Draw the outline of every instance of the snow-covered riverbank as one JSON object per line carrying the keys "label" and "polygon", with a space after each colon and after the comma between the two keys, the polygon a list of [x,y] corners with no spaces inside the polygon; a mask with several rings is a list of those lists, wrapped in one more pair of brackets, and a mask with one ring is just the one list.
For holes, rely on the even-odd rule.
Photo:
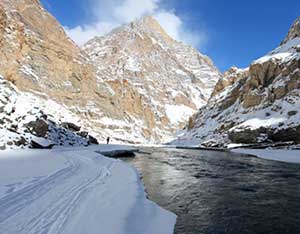
{"label": "snow-covered riverbank", "polygon": [[242,154],[247,155],[251,155],[259,157],[265,159],[278,161],[292,163],[300,163],[300,150],[296,149],[271,149],[273,148],[267,149],[261,149],[239,148],[232,148],[234,149],[226,148],[208,148],[196,146],[188,146],[190,145],[184,146],[178,146],[173,145],[169,146],[158,146],[156,147],[169,148],[188,149],[195,150],[199,150],[220,151],[230,151],[230,152]]}
{"label": "snow-covered riverbank", "polygon": [[47,233],[52,234],[57,233],[80,234],[84,233],[123,234],[148,234],[165,234],[172,233],[176,219],[175,215],[161,208],[154,203],[146,199],[146,195],[138,174],[134,168],[121,161],[104,157],[95,151],[103,151],[129,149],[123,146],[92,146],[94,147],[47,150],[20,150],[0,152],[0,233],[13,234]]}
{"label": "snow-covered riverbank", "polygon": [[296,150],[278,149],[242,149],[238,148],[240,149],[234,149],[230,151],[237,153],[253,155],[264,159],[273,160],[284,162],[295,163],[300,163],[300,150]]}

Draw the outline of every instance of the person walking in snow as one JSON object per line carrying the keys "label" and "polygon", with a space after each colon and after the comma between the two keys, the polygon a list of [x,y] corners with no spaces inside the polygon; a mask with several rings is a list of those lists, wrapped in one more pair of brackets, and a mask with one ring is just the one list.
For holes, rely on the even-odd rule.
{"label": "person walking in snow", "polygon": [[110,141],[110,137],[107,137],[106,142],[107,140],[107,144],[109,144]]}

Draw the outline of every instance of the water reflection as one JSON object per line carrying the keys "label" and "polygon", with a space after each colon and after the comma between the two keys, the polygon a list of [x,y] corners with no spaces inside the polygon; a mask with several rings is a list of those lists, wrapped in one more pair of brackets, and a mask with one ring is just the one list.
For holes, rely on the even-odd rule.
{"label": "water reflection", "polygon": [[225,233],[234,234],[282,233],[293,234],[300,233],[300,165],[269,161],[221,152],[188,150],[160,149],[145,148],[135,159],[126,160],[135,165],[141,173],[150,199],[178,215],[175,233],[188,234],[212,233],[217,234]]}

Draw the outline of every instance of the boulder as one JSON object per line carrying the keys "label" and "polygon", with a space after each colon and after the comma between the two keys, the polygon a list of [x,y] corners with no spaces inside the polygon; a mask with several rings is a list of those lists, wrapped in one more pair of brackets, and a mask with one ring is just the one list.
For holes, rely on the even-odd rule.
{"label": "boulder", "polygon": [[31,140],[31,148],[36,149],[49,149],[53,148],[54,144],[51,142],[45,139],[38,138],[36,139]]}
{"label": "boulder", "polygon": [[6,145],[3,143],[1,143],[0,146],[0,150],[5,150],[6,149]]}
{"label": "boulder", "polygon": [[98,140],[94,137],[90,135],[88,136],[89,138],[89,143],[92,144],[99,144]]}
{"label": "boulder", "polygon": [[14,144],[17,146],[24,146],[28,144],[28,143],[25,138],[21,136],[20,138],[14,141]]}
{"label": "boulder", "polygon": [[49,128],[48,124],[45,120],[41,119],[37,119],[39,120],[29,122],[26,126],[29,131],[29,132],[38,137],[46,137],[46,136],[48,132],[48,128]]}
{"label": "boulder", "polygon": [[82,132],[77,132],[77,135],[82,137],[85,138],[88,136],[88,132],[84,131],[80,131]]}
{"label": "boulder", "polygon": [[289,111],[288,114],[288,116],[293,116],[297,114],[299,112],[297,111]]}
{"label": "boulder", "polygon": [[81,127],[76,125],[76,124],[68,122],[65,122],[61,124],[61,127],[65,128],[72,131],[76,132],[80,131]]}

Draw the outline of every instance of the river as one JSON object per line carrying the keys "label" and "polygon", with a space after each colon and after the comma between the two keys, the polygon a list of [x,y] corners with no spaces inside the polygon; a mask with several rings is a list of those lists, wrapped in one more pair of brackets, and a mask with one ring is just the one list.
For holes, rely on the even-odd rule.
{"label": "river", "polygon": [[224,152],[192,150],[153,148],[142,148],[135,158],[124,160],[135,166],[141,174],[149,198],[163,207],[173,212],[178,216],[174,234],[296,234],[300,233],[300,164],[293,164],[264,160],[259,158]]}

